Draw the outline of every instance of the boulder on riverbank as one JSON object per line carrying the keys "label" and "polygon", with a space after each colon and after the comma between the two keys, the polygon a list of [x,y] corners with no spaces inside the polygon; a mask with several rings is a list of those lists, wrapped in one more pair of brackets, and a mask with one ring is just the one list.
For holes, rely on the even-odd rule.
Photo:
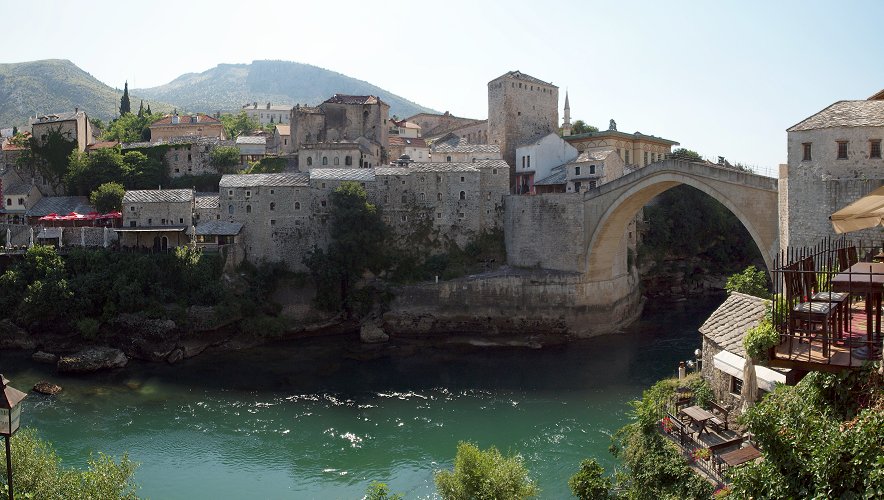
{"label": "boulder on riverbank", "polygon": [[383,329],[379,323],[375,321],[367,321],[360,326],[360,340],[364,343],[381,343],[389,341],[389,336]]}
{"label": "boulder on riverbank", "polygon": [[63,356],[58,360],[57,368],[59,372],[76,373],[85,373],[97,371],[104,369],[119,368],[124,367],[129,360],[121,350],[103,346],[98,347],[89,347],[71,355]]}
{"label": "boulder on riverbank", "polygon": [[57,363],[59,357],[55,354],[43,351],[38,351],[33,353],[31,357],[33,361],[38,363],[53,364]]}
{"label": "boulder on riverbank", "polygon": [[62,391],[62,387],[56,384],[44,381],[40,381],[34,385],[33,390],[40,393],[48,395],[55,395]]}

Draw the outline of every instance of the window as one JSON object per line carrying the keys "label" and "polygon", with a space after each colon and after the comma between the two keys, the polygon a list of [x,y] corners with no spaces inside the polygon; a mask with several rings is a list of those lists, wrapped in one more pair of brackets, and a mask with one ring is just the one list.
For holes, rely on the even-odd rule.
{"label": "window", "polygon": [[463,191],[461,191],[459,195],[459,199],[461,200],[465,200],[466,198],[465,192]]}
{"label": "window", "polygon": [[463,176],[460,177],[460,182],[463,182],[461,183],[465,182],[465,177]]}
{"label": "window", "polygon": [[234,192],[233,190],[228,190],[228,196],[233,196]]}
{"label": "window", "polygon": [[17,202],[19,206],[25,205],[24,204],[24,198],[18,198]]}
{"label": "window", "polygon": [[436,218],[439,219],[443,218],[442,217],[442,213],[441,212],[437,212],[436,214]]}
{"label": "window", "polygon": [[739,378],[733,376],[731,377],[730,392],[737,395],[741,394],[743,384],[743,380]]}
{"label": "window", "polygon": [[451,161],[451,156],[447,156],[446,159],[447,162],[451,162],[452,160]]}
{"label": "window", "polygon": [[487,195],[487,200],[490,201],[491,199],[491,192],[488,192]]}
{"label": "window", "polygon": [[407,222],[407,215],[403,214],[402,216],[401,214],[401,221],[403,222]]}
{"label": "window", "polygon": [[295,202],[295,206],[294,204],[295,210],[299,210],[301,209],[301,205],[300,202]]}
{"label": "window", "polygon": [[575,166],[575,176],[579,176],[580,175],[581,167],[579,166]]}
{"label": "window", "polygon": [[804,143],[802,144],[803,150],[803,156],[802,161],[811,161],[812,159],[812,143]]}
{"label": "window", "polygon": [[149,224],[147,225],[152,225],[152,218],[148,218],[147,223]]}
{"label": "window", "polygon": [[228,213],[232,215],[233,213],[234,215],[234,207],[232,204],[228,206]]}
{"label": "window", "polygon": [[352,156],[348,156],[345,156],[345,166],[352,166]]}
{"label": "window", "polygon": [[275,190],[274,189],[270,189],[270,193],[271,195],[275,194]]}
{"label": "window", "polygon": [[441,175],[437,175],[436,177],[436,181],[437,183],[441,183],[442,181],[442,177]]}
{"label": "window", "polygon": [[130,221],[130,227],[135,227],[137,226],[137,222],[133,220],[134,221]]}
{"label": "window", "polygon": [[321,202],[321,206],[324,207],[326,207],[327,203],[326,204],[326,200],[322,200]]}
{"label": "window", "polygon": [[878,159],[882,158],[881,149],[881,140],[870,140],[870,152],[869,157]]}
{"label": "window", "polygon": [[630,160],[630,155],[629,150],[624,151],[625,155],[624,162],[628,164]]}
{"label": "window", "polygon": [[419,200],[420,202],[424,202],[425,200],[425,193],[419,193]]}
{"label": "window", "polygon": [[589,173],[591,174],[595,174],[596,172],[596,165],[590,165],[590,168]]}
{"label": "window", "polygon": [[190,162],[192,161],[192,156],[189,152],[188,155],[187,161]]}
{"label": "window", "polygon": [[437,193],[437,199],[438,201],[442,201],[442,193]]}
{"label": "window", "polygon": [[180,172],[179,168],[175,168],[174,171],[175,173],[179,173]]}
{"label": "window", "polygon": [[306,163],[307,161],[307,166],[312,166],[312,157],[307,157]]}
{"label": "window", "polygon": [[529,154],[527,157],[527,168],[530,169],[531,167],[531,157]]}
{"label": "window", "polygon": [[251,205],[246,205],[246,213],[251,213]]}
{"label": "window", "polygon": [[322,159],[322,165],[324,166],[328,165],[328,158],[324,156]]}
{"label": "window", "polygon": [[523,155],[521,159],[522,161],[522,169],[525,169],[526,167],[526,157],[524,156]]}
{"label": "window", "polygon": [[133,212],[135,211],[135,207],[134,206],[130,206],[130,211]]}
{"label": "window", "polygon": [[339,159],[339,157],[335,157],[333,162],[335,166],[338,166],[340,164]]}
{"label": "window", "polygon": [[7,206],[11,206],[12,204],[12,200],[11,198],[7,198],[6,203]]}
{"label": "window", "polygon": [[497,175],[498,171],[495,167],[493,170],[492,168],[492,175]]}
{"label": "window", "polygon": [[166,219],[162,218],[164,219],[161,219],[161,225],[166,225]]}
{"label": "window", "polygon": [[321,188],[324,188],[322,189],[326,188],[326,183],[322,182],[324,183],[321,183]]}
{"label": "window", "polygon": [[837,141],[837,159],[848,159],[848,141]]}
{"label": "window", "polygon": [[643,157],[643,164],[646,166],[648,163],[648,153],[646,152],[644,152]]}
{"label": "window", "polygon": [[574,192],[578,192],[579,194],[581,187],[581,182],[575,182],[574,185]]}
{"label": "window", "polygon": [[275,209],[275,202],[271,202],[269,206],[270,211],[274,211]]}
{"label": "window", "polygon": [[276,224],[276,220],[272,219],[270,219],[270,225],[272,226]]}
{"label": "window", "polygon": [[407,204],[407,195],[405,194],[404,193],[401,197],[401,203],[405,204],[406,202]]}
{"label": "window", "polygon": [[463,212],[459,212],[458,214],[458,218],[462,220],[465,218],[465,213]]}

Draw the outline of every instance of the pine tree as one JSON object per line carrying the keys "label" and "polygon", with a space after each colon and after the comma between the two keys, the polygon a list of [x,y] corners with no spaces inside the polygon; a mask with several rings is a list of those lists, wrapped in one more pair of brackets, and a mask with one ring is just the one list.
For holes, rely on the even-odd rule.
{"label": "pine tree", "polygon": [[141,99],[137,117],[142,118],[144,115],[144,103]]}
{"label": "pine tree", "polygon": [[123,95],[121,99],[120,110],[120,116],[130,113],[130,100],[128,90],[128,82],[126,81]]}
{"label": "pine tree", "polygon": [[152,113],[149,103],[148,103],[147,107],[146,112],[147,115],[151,115]]}

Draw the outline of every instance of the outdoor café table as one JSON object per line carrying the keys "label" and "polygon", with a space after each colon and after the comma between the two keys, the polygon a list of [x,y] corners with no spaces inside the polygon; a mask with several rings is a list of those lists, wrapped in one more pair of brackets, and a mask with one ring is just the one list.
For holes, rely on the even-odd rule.
{"label": "outdoor caf\u00e9 table", "polygon": [[755,447],[751,445],[720,455],[719,459],[721,463],[729,467],[733,467],[755,459],[761,456],[761,452]]}
{"label": "outdoor caf\u00e9 table", "polygon": [[854,294],[864,294],[866,298],[867,333],[869,342],[872,342],[873,322],[873,311],[875,320],[874,331],[880,333],[882,292],[884,292],[884,263],[874,263],[860,262],[851,266],[848,270],[840,272],[832,277],[832,292],[848,292]]}
{"label": "outdoor caf\u00e9 table", "polygon": [[681,410],[681,413],[689,417],[694,422],[701,426],[700,427],[699,435],[706,431],[706,422],[714,417],[715,415],[698,406],[691,406]]}

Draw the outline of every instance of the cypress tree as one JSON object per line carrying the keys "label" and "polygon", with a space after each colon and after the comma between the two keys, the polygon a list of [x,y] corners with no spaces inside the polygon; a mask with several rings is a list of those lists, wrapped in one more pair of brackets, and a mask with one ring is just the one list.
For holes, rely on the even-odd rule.
{"label": "cypress tree", "polygon": [[144,115],[144,103],[141,99],[137,117],[142,118]]}
{"label": "cypress tree", "polygon": [[147,115],[151,115],[152,113],[149,103],[148,103],[147,107],[146,112]]}
{"label": "cypress tree", "polygon": [[123,95],[121,99],[120,108],[120,117],[130,112],[130,100],[128,90],[128,82],[126,81]]}

